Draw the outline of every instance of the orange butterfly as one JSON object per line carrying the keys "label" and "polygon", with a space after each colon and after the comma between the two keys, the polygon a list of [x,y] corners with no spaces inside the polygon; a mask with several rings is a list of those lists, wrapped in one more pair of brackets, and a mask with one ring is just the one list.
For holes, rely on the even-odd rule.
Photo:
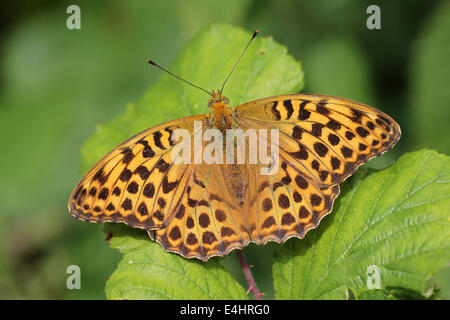
{"label": "orange butterfly", "polygon": [[[315,228],[326,214],[330,213],[335,199],[339,193],[339,184],[355,172],[360,165],[392,148],[401,136],[400,127],[393,119],[375,108],[350,100],[324,95],[296,94],[270,97],[252,101],[231,109],[228,98],[221,94],[231,71],[221,89],[211,93],[190,83],[211,95],[209,114],[186,117],[168,122],[146,130],[123,142],[104,157],[85,175],[72,192],[68,204],[70,213],[78,219],[93,222],[121,222],[133,227],[148,230],[149,236],[159,242],[165,250],[177,253],[187,258],[195,257],[205,261],[213,256],[224,256],[234,249],[244,248],[251,242],[261,245],[269,241],[283,242],[292,237],[303,238],[308,230]],[[277,130],[279,139],[267,139],[277,148],[279,169],[272,174],[263,174],[261,168],[267,164],[248,162],[252,154],[251,148],[245,149],[245,163],[176,162],[172,154],[176,146],[175,132],[181,129],[193,136],[214,128],[223,133],[230,129],[255,130]],[[228,146],[237,153],[238,146],[234,140]],[[207,148],[207,141],[201,140],[201,148]],[[153,61],[146,61],[167,72]],[[247,136],[243,142],[247,145],[251,142]],[[257,34],[256,30],[245,50]],[[215,144],[225,149],[225,144]]]}

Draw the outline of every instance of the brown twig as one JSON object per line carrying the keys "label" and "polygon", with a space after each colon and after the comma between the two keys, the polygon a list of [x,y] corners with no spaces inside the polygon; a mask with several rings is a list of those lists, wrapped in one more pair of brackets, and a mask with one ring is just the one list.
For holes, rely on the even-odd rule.
{"label": "brown twig", "polygon": [[254,279],[250,269],[250,267],[247,263],[243,254],[241,250],[236,250],[236,254],[239,261],[245,277],[247,282],[249,286],[247,293],[251,291],[254,296],[256,301],[257,300],[262,300],[262,294],[259,290]]}

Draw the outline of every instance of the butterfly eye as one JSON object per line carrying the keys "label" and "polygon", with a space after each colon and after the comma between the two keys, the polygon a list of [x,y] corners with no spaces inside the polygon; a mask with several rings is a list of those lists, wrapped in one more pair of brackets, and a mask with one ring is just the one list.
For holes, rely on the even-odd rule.
{"label": "butterfly eye", "polygon": [[223,99],[223,103],[225,104],[229,104],[230,102],[228,98],[224,97]]}
{"label": "butterfly eye", "polygon": [[210,108],[214,106],[215,102],[216,101],[210,100],[208,104],[208,108]]}

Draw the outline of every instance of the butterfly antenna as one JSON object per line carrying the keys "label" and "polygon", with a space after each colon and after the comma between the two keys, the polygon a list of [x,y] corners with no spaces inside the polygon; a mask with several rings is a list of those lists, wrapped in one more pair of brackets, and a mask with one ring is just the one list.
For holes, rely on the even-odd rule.
{"label": "butterfly antenna", "polygon": [[227,81],[230,77],[236,67],[240,61],[242,57],[253,40],[258,34],[260,32],[257,30],[255,30],[251,38],[247,44],[243,51],[234,65],[232,69],[225,80],[220,91],[221,92],[223,92],[224,87]]}
{"label": "butterfly antenna", "polygon": [[211,96],[212,96],[212,93],[190,82],[179,77],[161,66],[157,64],[151,60],[147,59],[146,62],[166,72],[176,78],[188,84],[205,92]]}

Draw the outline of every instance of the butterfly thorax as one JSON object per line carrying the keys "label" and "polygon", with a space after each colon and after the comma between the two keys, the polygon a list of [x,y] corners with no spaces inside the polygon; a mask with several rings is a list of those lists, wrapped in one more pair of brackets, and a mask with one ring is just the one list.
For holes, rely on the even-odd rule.
{"label": "butterfly thorax", "polygon": [[220,90],[216,92],[214,90],[212,93],[212,97],[209,101],[208,105],[210,109],[209,116],[212,126],[213,126],[221,131],[224,131],[231,128],[232,122],[230,116],[232,112],[232,108],[230,106],[228,98],[222,95]]}

